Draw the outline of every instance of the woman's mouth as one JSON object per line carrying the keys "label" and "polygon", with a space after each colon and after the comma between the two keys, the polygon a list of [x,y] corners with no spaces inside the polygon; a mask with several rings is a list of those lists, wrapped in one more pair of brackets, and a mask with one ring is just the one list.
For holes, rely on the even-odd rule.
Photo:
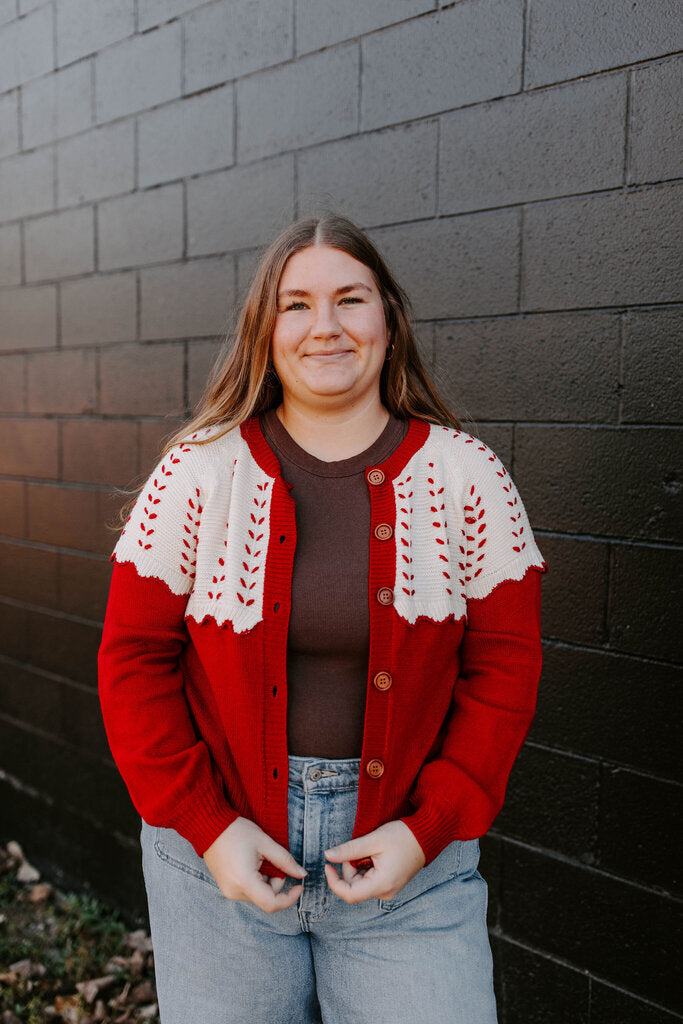
{"label": "woman's mouth", "polygon": [[318,353],[311,353],[307,354],[306,358],[317,359],[324,361],[331,361],[338,360],[347,355],[351,354],[351,350],[337,350],[337,351],[325,353],[324,352]]}

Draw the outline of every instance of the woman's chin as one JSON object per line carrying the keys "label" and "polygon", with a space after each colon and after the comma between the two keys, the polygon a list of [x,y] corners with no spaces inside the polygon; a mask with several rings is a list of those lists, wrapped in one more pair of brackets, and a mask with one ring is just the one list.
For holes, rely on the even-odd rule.
{"label": "woman's chin", "polygon": [[316,395],[339,395],[353,391],[357,378],[353,375],[346,373],[330,373],[329,371],[311,375],[303,382],[305,389]]}

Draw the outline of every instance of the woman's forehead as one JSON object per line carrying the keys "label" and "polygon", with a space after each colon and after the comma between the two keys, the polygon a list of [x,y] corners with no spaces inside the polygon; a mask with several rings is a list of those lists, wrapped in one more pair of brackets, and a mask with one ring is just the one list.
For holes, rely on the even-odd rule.
{"label": "woman's forehead", "polygon": [[369,267],[343,250],[325,245],[311,245],[290,256],[283,269],[279,282],[280,292],[284,289],[319,285],[328,287],[332,284],[336,288],[358,282],[372,288],[374,284],[374,277]]}

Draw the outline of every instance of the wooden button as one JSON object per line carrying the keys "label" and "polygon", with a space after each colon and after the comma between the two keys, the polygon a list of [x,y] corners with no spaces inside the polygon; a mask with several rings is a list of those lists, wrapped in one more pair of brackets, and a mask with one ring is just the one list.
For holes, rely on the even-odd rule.
{"label": "wooden button", "polygon": [[378,778],[384,773],[384,765],[382,761],[376,758],[370,760],[366,765],[366,771],[369,776],[373,778]]}
{"label": "wooden button", "polygon": [[375,527],[374,532],[375,537],[379,540],[386,540],[390,539],[393,533],[393,528],[388,523],[380,523]]}
{"label": "wooden button", "polygon": [[388,587],[382,587],[377,592],[377,599],[381,605],[392,605],[394,598],[394,594],[392,589]]}
{"label": "wooden button", "polygon": [[374,468],[367,473],[367,479],[369,483],[375,486],[379,485],[383,483],[385,479],[385,475],[383,471],[377,468]]}
{"label": "wooden button", "polygon": [[392,675],[386,671],[380,671],[374,676],[373,683],[378,690],[383,691],[391,687],[393,680]]}

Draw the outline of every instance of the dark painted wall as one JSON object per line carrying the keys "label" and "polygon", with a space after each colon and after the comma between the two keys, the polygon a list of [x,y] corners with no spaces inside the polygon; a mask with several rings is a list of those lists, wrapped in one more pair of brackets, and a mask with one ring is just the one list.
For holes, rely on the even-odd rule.
{"label": "dark painted wall", "polygon": [[250,274],[258,248],[291,219],[329,200],[371,232],[414,301],[421,346],[449,400],[504,460],[516,479],[551,571],[545,580],[545,665],[536,720],[512,776],[506,806],[482,845],[482,871],[488,880],[502,1024],[651,1024],[682,1018],[671,984],[682,886],[674,821],[681,781],[674,724],[682,639],[677,599],[681,580],[678,351],[683,320],[680,240],[681,140],[674,134],[681,105],[683,26],[676,0],[467,0],[439,6],[426,0],[227,0],[197,5],[188,0],[0,0],[0,676],[0,840],[18,840],[52,878],[84,883],[144,915],[135,812],[108,755],[96,693],[96,658],[114,536],[104,525],[117,509],[112,487],[135,484],[153,466],[160,438],[188,414]]}

